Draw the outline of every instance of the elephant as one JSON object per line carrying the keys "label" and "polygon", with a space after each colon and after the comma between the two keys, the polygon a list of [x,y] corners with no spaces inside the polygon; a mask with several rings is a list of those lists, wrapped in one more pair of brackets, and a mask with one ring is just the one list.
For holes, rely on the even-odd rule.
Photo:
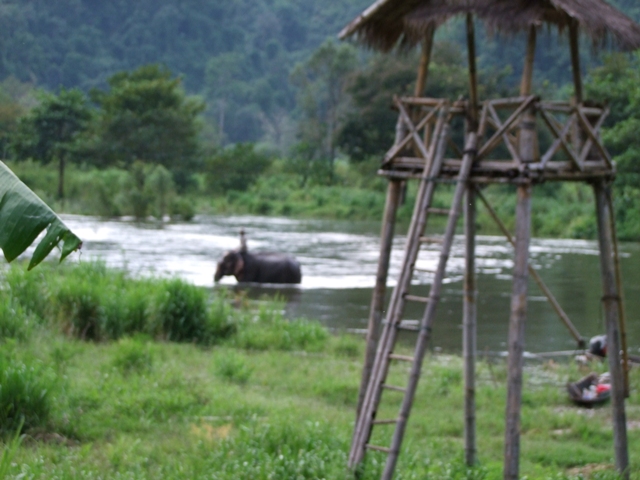
{"label": "elephant", "polygon": [[243,230],[241,233],[241,248],[227,252],[217,264],[214,279],[216,283],[225,275],[234,275],[238,282],[248,282],[282,284],[300,284],[302,275],[299,262],[294,258],[285,254],[273,253],[250,253],[247,248]]}

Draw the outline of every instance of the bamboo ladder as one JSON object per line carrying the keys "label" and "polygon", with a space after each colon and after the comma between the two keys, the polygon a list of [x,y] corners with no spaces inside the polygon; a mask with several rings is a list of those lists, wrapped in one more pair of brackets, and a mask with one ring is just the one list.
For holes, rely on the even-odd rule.
{"label": "bamboo ladder", "polygon": [[[398,282],[393,292],[360,413],[356,423],[349,459],[349,468],[355,468],[361,463],[367,450],[383,451],[387,456],[385,468],[381,479],[388,480],[392,478],[410,411],[412,406],[438,303],[457,222],[459,217],[471,167],[476,156],[477,136],[475,132],[468,133],[453,200],[449,210],[430,207],[438,184],[438,177],[443,164],[449,133],[449,105],[443,101],[438,108],[439,112],[429,150],[416,139],[415,143],[425,160],[404,253],[404,257]],[[434,278],[428,298],[409,294],[415,271],[426,271],[415,268],[421,246],[426,244],[441,244],[438,267],[434,272]],[[397,419],[376,419],[376,414],[385,390],[402,392],[404,396]],[[402,387],[386,384],[386,378],[392,362],[408,362],[411,366],[407,385]],[[393,353],[399,331],[416,331],[417,338],[413,357]],[[374,445],[368,443],[375,425],[396,425],[390,447]],[[424,233],[430,214],[449,216],[443,237],[426,237]],[[402,320],[406,302],[417,302],[425,304],[425,311],[418,326]]]}

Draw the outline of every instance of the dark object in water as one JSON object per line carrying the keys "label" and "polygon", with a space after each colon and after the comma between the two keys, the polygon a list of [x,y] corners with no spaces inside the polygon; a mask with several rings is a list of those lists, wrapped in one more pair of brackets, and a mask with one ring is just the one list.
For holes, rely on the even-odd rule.
{"label": "dark object in water", "polygon": [[587,407],[592,407],[606,402],[610,397],[609,374],[598,375],[597,373],[592,373],[576,382],[567,384],[567,389],[570,399],[576,404]]}

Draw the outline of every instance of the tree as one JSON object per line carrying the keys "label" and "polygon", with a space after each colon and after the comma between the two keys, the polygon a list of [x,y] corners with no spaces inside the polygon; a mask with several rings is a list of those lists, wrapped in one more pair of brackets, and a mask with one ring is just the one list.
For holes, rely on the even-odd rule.
{"label": "tree", "polygon": [[357,58],[355,48],[348,44],[337,45],[332,41],[325,41],[304,64],[299,64],[292,73],[291,78],[294,83],[299,89],[299,104],[302,114],[299,130],[300,141],[311,147],[316,160],[328,160],[331,177],[336,154],[336,136],[339,129],[343,111],[347,107],[345,87],[349,73],[357,66]]}
{"label": "tree", "polygon": [[64,172],[66,160],[77,160],[77,149],[80,137],[87,129],[93,116],[85,95],[78,89],[67,90],[63,88],[58,95],[44,92],[40,92],[39,99],[40,103],[27,114],[19,120],[18,129],[12,145],[13,150],[18,160],[25,160],[29,158],[45,163],[57,160],[59,164],[59,172],[58,195],[59,199],[64,199]]}
{"label": "tree", "polygon": [[62,241],[61,261],[72,252],[80,248],[82,242],[41,199],[20,181],[4,164],[0,161],[0,246],[7,261],[11,262],[26,250],[44,229],[48,230],[36,248],[29,265],[29,270],[39,264],[51,251],[57,245]]}
{"label": "tree", "polygon": [[225,193],[231,190],[246,191],[271,164],[273,160],[266,154],[256,151],[252,143],[234,145],[219,152],[208,159],[205,164],[207,182],[207,186],[210,191],[216,193]]}
{"label": "tree", "polygon": [[198,136],[200,131],[199,117],[205,105],[198,99],[187,97],[181,87],[181,79],[173,77],[168,69],[155,65],[145,65],[132,72],[119,72],[108,79],[109,91],[92,90],[90,94],[93,101],[97,103],[101,109],[94,134],[94,139],[91,149],[100,164],[129,166],[137,160],[147,163],[163,165],[177,177],[182,173],[193,170],[200,156]]}
{"label": "tree", "polygon": [[640,237],[640,177],[640,170],[638,138],[640,138],[640,55],[629,56],[624,54],[614,54],[605,58],[604,64],[591,72],[585,85],[588,98],[593,101],[607,103],[611,110],[611,114],[607,120],[603,134],[603,140],[610,151],[616,164],[617,176],[614,186],[615,190],[615,211],[621,239],[637,241]]}

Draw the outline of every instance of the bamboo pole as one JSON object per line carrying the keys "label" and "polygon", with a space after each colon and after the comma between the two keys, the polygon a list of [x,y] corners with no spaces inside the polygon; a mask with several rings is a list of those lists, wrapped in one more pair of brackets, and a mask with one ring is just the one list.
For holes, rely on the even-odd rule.
{"label": "bamboo pole", "polygon": [[610,213],[609,217],[610,221],[610,225],[613,247],[616,286],[618,293],[618,302],[620,326],[620,338],[622,354],[624,381],[624,394],[625,398],[629,398],[630,394],[629,377],[630,362],[629,357],[626,330],[626,313],[624,305],[624,293],[622,285],[621,270],[618,243],[617,232],[615,220],[615,214],[610,188],[607,192],[607,202]]}
{"label": "bamboo pole", "polygon": [[476,52],[475,45],[475,29],[473,15],[472,13],[468,13],[466,19],[467,44],[468,52],[469,84],[469,96],[470,100],[469,117],[469,131],[477,131],[478,127],[478,105],[477,82]]}
{"label": "bamboo pole", "polygon": [[[506,417],[505,440],[505,456],[503,476],[505,480],[519,480],[520,422],[523,369],[524,338],[527,308],[529,252],[531,229],[531,183],[520,184],[517,190],[515,256],[513,272],[513,284],[509,328]],[[519,143],[519,155],[523,162],[532,161],[536,150],[536,133],[533,113],[529,110],[522,115]],[[526,58],[521,85],[521,95],[530,95],[536,39],[536,27],[530,26]]]}
{"label": "bamboo pole", "polygon": [[[523,164],[534,162],[537,155],[537,136],[535,122],[535,116],[532,108],[530,108],[521,116],[519,137],[522,144],[531,145],[520,151],[520,158]],[[537,32],[536,27],[532,25],[529,30],[527,45],[527,49],[520,87],[520,96],[531,96]]]}
{"label": "bamboo pole", "polygon": [[357,416],[359,416],[371,373],[380,334],[380,328],[383,316],[383,311],[393,239],[396,216],[403,184],[400,180],[390,179],[388,187],[382,227],[380,250],[376,280],[371,303],[366,342],[366,350],[357,408]]}
{"label": "bamboo pole", "polygon": [[475,367],[477,347],[476,332],[477,324],[475,262],[476,208],[476,194],[474,186],[470,184],[467,188],[464,210],[465,220],[465,267],[463,321],[463,348],[465,395],[465,461],[470,467],[476,463],[476,424],[475,401]]}
{"label": "bamboo pole", "polygon": [[433,45],[435,29],[433,26],[429,26],[422,44],[422,49],[417,78],[414,93],[414,97],[423,97],[427,80]]}
{"label": "bamboo pole", "polygon": [[569,26],[569,31],[571,55],[573,77],[575,94],[575,101],[579,106],[583,101],[583,91],[580,65],[578,35],[579,26],[577,20],[572,19]]}
{"label": "bamboo pole", "polygon": [[624,384],[620,353],[620,343],[618,323],[619,319],[619,295],[616,287],[615,268],[613,257],[613,245],[610,218],[612,214],[607,197],[607,188],[603,181],[594,183],[600,257],[603,293],[603,302],[606,322],[607,342],[607,354],[611,379],[611,396],[613,431],[616,468],[624,479],[629,480],[629,464],[624,397]]}
{"label": "bamboo pole", "polygon": [[532,82],[537,33],[536,27],[532,25],[529,29],[527,44],[527,48],[521,81],[520,90],[520,96],[530,96],[532,89]]}
{"label": "bamboo pole", "polygon": [[[422,43],[421,55],[414,92],[414,98],[421,98],[424,94],[427,81],[433,45],[435,30],[434,26],[429,26]],[[412,107],[413,112],[411,116],[414,123],[418,122],[419,108]],[[429,125],[425,124],[424,141],[425,146],[429,140]],[[419,155],[419,147],[415,144],[412,149],[416,155]]]}
{"label": "bamboo pole", "polygon": [[[560,305],[550,290],[543,281],[535,269],[529,264],[528,269],[529,273],[535,281],[554,309],[577,343],[579,348],[586,348],[585,340],[580,334]],[[486,198],[479,190],[476,194],[486,208],[489,214],[499,228],[503,233],[511,245],[515,247],[515,241],[505,225],[500,219],[495,211],[488,202]]]}
{"label": "bamboo pole", "polygon": [[528,263],[531,221],[531,184],[518,185],[518,200],[516,210],[516,224],[515,259],[513,273],[513,286],[509,327],[507,389],[504,476],[504,480],[518,480],[520,444],[520,420],[523,368],[524,339],[527,305],[528,281]]}

